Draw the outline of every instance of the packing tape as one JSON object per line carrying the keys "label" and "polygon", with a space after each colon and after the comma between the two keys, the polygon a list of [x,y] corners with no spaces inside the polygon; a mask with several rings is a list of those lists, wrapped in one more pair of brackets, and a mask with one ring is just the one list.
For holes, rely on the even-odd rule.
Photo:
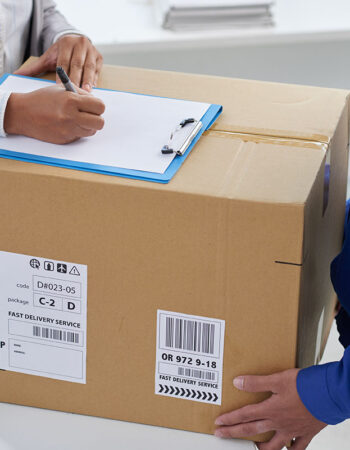
{"label": "packing tape", "polygon": [[203,135],[211,136],[215,136],[223,138],[234,139],[239,139],[243,141],[249,142],[264,143],[270,143],[276,145],[295,146],[293,147],[312,148],[322,150],[325,155],[329,147],[329,142],[322,142],[298,138],[284,137],[268,135],[240,132],[235,132],[220,130],[207,130]]}
{"label": "packing tape", "polygon": [[298,147],[301,148],[308,148],[321,150],[326,159],[325,163],[324,184],[323,216],[325,214],[328,204],[329,197],[330,179],[331,149],[329,142],[323,142],[298,138],[285,137],[250,133],[242,132],[237,132],[218,130],[207,130],[203,135],[211,136],[215,136],[228,139],[238,139],[244,142],[267,143],[277,145]]}

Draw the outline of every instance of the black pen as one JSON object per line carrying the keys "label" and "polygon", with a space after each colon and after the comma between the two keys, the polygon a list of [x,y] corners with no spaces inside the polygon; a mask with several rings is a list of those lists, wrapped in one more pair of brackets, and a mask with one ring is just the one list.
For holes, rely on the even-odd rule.
{"label": "black pen", "polygon": [[65,71],[61,66],[57,66],[56,68],[56,72],[64,86],[66,90],[72,92],[77,93],[77,92],[73,84],[69,78]]}

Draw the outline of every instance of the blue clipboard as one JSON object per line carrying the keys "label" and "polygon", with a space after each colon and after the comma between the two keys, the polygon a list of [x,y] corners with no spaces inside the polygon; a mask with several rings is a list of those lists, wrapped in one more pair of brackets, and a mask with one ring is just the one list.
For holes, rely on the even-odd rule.
{"label": "blue clipboard", "polygon": [[[2,149],[0,149],[0,158],[11,159],[59,167],[102,174],[162,183],[169,183],[170,181],[177,172],[196,144],[204,132],[210,128],[222,112],[222,106],[213,104],[209,108],[201,120],[203,126],[191,143],[184,155],[175,157],[165,172],[161,174],[154,172],[150,172],[130,169],[126,169],[112,166],[107,166],[81,162],[55,158],[46,157],[30,154]],[[41,80],[33,77],[27,77],[20,75],[14,75],[6,73],[0,79],[0,85],[6,80],[9,75],[25,78],[31,78],[37,80]],[[42,79],[42,81],[54,83],[56,81]],[[136,93],[132,95],[147,95]],[[108,91],[111,89],[105,89],[97,88]]]}

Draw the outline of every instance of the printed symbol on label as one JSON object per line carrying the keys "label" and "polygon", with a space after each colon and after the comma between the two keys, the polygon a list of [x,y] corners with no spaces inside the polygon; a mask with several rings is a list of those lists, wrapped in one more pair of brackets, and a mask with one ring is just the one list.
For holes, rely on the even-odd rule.
{"label": "printed symbol on label", "polygon": [[44,264],[44,269],[48,271],[54,271],[54,263],[50,261],[45,261]]}
{"label": "printed symbol on label", "polygon": [[80,276],[80,274],[76,266],[73,266],[69,273],[69,274],[74,275]]}
{"label": "printed symbol on label", "polygon": [[58,263],[57,266],[57,272],[62,273],[67,273],[67,265],[62,263]]}
{"label": "printed symbol on label", "polygon": [[63,311],[67,312],[80,314],[81,312],[81,304],[79,300],[77,300],[69,299],[71,300],[65,299],[63,301]]}
{"label": "printed symbol on label", "polygon": [[4,341],[0,341],[0,350],[4,348],[6,344]]}
{"label": "printed symbol on label", "polygon": [[190,389],[185,389],[171,386],[163,385],[159,384],[159,393],[167,394],[187,398],[201,400],[211,401],[215,403],[218,399],[217,393],[204,392],[196,390]]}
{"label": "printed symbol on label", "polygon": [[35,259],[31,259],[30,261],[30,265],[32,268],[39,269],[40,265],[40,264],[39,260]]}

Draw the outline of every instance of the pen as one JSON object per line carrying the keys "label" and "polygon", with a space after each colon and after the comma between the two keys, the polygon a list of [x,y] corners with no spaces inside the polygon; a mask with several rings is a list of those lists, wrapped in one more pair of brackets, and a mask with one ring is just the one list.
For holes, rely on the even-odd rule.
{"label": "pen", "polygon": [[76,89],[75,88],[65,71],[61,66],[57,66],[56,68],[56,72],[64,86],[66,90],[66,91],[70,91],[76,93],[77,93]]}

